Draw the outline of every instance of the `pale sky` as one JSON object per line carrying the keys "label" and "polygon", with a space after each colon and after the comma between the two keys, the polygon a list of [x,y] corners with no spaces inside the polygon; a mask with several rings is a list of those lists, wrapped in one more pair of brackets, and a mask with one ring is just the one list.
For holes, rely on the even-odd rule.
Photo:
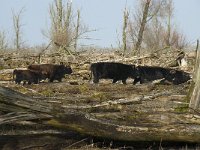
{"label": "pale sky", "polygon": [[[123,10],[127,1],[127,7],[132,11],[134,11],[136,4],[136,0],[73,0],[73,8],[81,10],[81,17],[83,22],[91,29],[98,29],[97,31],[89,34],[90,39],[91,38],[95,40],[81,41],[81,44],[86,45],[95,45],[103,47],[117,46],[118,37],[120,40],[122,26],[123,22]],[[10,42],[12,42],[13,34],[12,10],[15,12],[17,12],[24,7],[24,11],[22,16],[22,20],[23,39],[26,45],[32,46],[39,45],[43,43],[48,43],[48,39],[42,34],[41,30],[46,30],[49,25],[49,4],[53,2],[53,0],[0,0],[1,3],[0,8],[0,31],[5,30]],[[190,43],[195,43],[196,40],[200,38],[200,21],[199,17],[200,13],[200,0],[174,0],[175,13],[174,17],[176,22],[176,26],[178,27],[180,31],[184,33]]]}

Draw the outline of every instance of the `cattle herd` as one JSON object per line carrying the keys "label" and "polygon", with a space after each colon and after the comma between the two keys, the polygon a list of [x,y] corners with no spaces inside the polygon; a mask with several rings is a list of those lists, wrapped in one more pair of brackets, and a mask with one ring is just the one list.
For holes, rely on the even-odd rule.
{"label": "cattle herd", "polygon": [[[126,84],[126,79],[130,78],[134,79],[133,84],[135,84],[139,82],[141,84],[159,79],[164,83],[166,81],[176,85],[179,84],[186,82],[191,79],[191,77],[189,73],[183,71],[172,69],[153,66],[138,66],[119,63],[113,62],[98,62],[96,63],[92,63],[90,67],[91,73],[91,78],[93,78],[93,83],[98,83],[100,78],[101,79],[112,79],[114,84],[115,83],[121,80],[123,84]],[[37,84],[42,80],[48,79],[49,82],[53,82],[55,80],[61,82],[63,77],[64,78],[66,74],[71,74],[72,70],[70,66],[66,66],[62,64],[58,65],[59,64],[34,64],[36,65],[31,65],[27,67],[27,70],[19,70],[15,69],[13,72],[13,78],[16,84],[20,84],[23,80],[23,84],[26,84],[26,82],[29,84],[33,84],[31,83]]]}

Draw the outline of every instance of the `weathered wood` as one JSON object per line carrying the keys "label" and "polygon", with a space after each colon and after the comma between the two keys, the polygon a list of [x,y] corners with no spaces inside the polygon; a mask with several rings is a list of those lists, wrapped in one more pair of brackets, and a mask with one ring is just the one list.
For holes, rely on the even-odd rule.
{"label": "weathered wood", "polygon": [[[189,124],[183,120],[186,119],[188,118],[186,117],[182,120],[179,120],[181,118],[174,118],[178,120],[176,121],[178,122],[170,123],[165,122],[165,124],[156,123],[148,124],[142,124],[128,125],[124,124],[122,125],[114,123],[108,120],[102,119],[98,119],[95,115],[78,113],[73,112],[69,113],[62,116],[62,120],[60,117],[59,121],[55,119],[52,120],[47,122],[48,125],[59,126],[60,128],[67,129],[71,129],[77,131],[81,133],[87,134],[99,137],[107,138],[115,140],[130,141],[160,141],[161,139],[164,141],[174,141],[195,142],[199,142],[200,138],[200,134],[199,130],[197,126],[193,124]],[[176,114],[171,114],[171,117],[176,117]]]}
{"label": "weathered wood", "polygon": [[198,109],[199,108],[200,100],[200,91],[199,93],[200,87],[200,53],[198,49],[199,45],[199,40],[197,40],[196,53],[196,62],[194,70],[193,79],[194,82],[192,87],[190,88],[192,88],[192,92],[190,100],[190,104],[189,107],[194,109]]}
{"label": "weathered wood", "polygon": [[37,114],[22,112],[18,112],[16,113],[10,113],[3,115],[1,115],[0,120],[0,125],[3,124],[12,123],[18,121],[16,122],[27,120],[40,120],[53,118],[49,115],[38,114],[36,113]]}
{"label": "weathered wood", "polygon": [[[192,113],[182,113],[182,114],[174,112],[148,112],[132,112],[117,113],[113,112],[108,113],[104,112],[88,113],[91,112],[87,110],[83,107],[67,106],[62,111],[61,107],[57,106],[44,102],[39,101],[35,98],[30,97],[12,90],[4,87],[0,87],[0,104],[1,108],[8,107],[0,111],[3,113],[0,116],[0,124],[14,123],[15,122],[30,120],[28,121],[34,120],[34,122],[49,126],[66,131],[73,130],[78,132],[84,134],[95,136],[103,138],[107,138],[115,140],[132,141],[160,141],[161,139],[164,141],[173,141],[196,142],[200,142],[200,131],[199,129],[200,121],[198,118],[194,118]],[[154,99],[157,96],[163,96],[164,93],[158,93],[158,94],[147,96],[141,97],[137,97],[132,100],[118,100],[111,102],[103,102],[99,105],[94,105],[93,109],[105,106],[118,105],[123,105],[128,106],[128,104],[133,103],[139,99],[139,101],[144,100],[146,101]],[[8,108],[11,106],[11,109]]]}
{"label": "weathered wood", "polygon": [[[24,109],[25,112],[30,110],[33,111],[44,113],[48,114],[49,113],[51,112],[53,108],[52,105],[44,104],[40,102],[35,99],[32,99],[32,98],[18,92],[16,92],[8,88],[2,87],[0,87],[0,104],[6,104],[8,106],[13,106]],[[5,107],[5,109],[9,109],[9,107]]]}
{"label": "weathered wood", "polygon": [[145,96],[138,96],[132,99],[123,99],[125,98],[109,101],[103,102],[99,104],[91,105],[86,105],[80,106],[82,105],[76,106],[67,106],[63,105],[63,108],[70,109],[89,109],[94,108],[103,107],[111,105],[115,105],[122,104],[122,105],[135,104],[140,103],[142,101],[153,99],[157,97],[165,95],[169,95],[171,93],[167,92],[161,92],[163,93],[158,93],[153,95]]}

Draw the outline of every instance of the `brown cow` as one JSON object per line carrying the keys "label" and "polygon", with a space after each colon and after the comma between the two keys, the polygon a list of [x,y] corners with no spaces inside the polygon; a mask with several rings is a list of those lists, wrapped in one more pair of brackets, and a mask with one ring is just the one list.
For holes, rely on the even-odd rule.
{"label": "brown cow", "polygon": [[49,82],[53,82],[55,80],[59,80],[57,81],[61,82],[63,77],[64,77],[65,74],[71,74],[72,72],[72,70],[70,66],[64,66],[63,64],[59,65],[49,64],[42,64],[38,65],[32,65],[28,66],[28,70],[29,69],[32,71],[40,72],[44,77],[45,79],[48,78],[49,80]]}
{"label": "brown cow", "polygon": [[16,70],[16,68],[13,72],[13,81],[14,79],[16,84],[20,84],[21,82],[22,81],[23,81],[23,85],[26,84],[26,80],[28,83],[29,84],[35,83],[35,84],[39,83],[40,77],[41,79],[41,74],[36,72],[34,72],[30,70]]}

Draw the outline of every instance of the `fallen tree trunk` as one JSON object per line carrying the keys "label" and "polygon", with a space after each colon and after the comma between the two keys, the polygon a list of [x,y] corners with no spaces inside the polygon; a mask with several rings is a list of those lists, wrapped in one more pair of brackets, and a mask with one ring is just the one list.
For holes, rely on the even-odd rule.
{"label": "fallen tree trunk", "polygon": [[[53,119],[47,122],[48,125],[57,126],[64,129],[71,129],[77,131],[81,133],[108,139],[126,141],[162,141],[185,142],[199,142],[200,140],[200,132],[198,127],[194,124],[185,121],[185,122],[178,120],[181,118],[176,118],[178,122],[174,123],[168,123],[170,124],[165,123],[161,124],[162,123],[143,124],[127,125],[119,125],[122,123],[112,123],[110,120],[100,119],[95,116],[94,115],[71,112],[62,116],[62,118],[57,119]],[[171,114],[171,118],[174,115],[176,114]]]}
{"label": "fallen tree trunk", "polygon": [[[99,112],[91,111],[94,113],[89,113],[89,108],[77,107],[70,105],[63,109],[60,105],[57,104],[55,105],[43,102],[28,96],[4,87],[0,87],[0,106],[1,110],[0,117],[0,125],[22,121],[32,121],[35,123],[53,127],[65,131],[73,130],[83,134],[104,138],[115,140],[132,141],[173,141],[196,142],[200,142],[200,132],[199,128],[200,122],[199,118],[194,118],[193,114],[188,112],[184,113],[170,112],[163,112],[159,113],[159,111],[143,112],[132,111],[116,112]],[[128,107],[134,101],[130,101],[124,102],[116,101],[116,103],[111,104],[111,106],[120,104],[120,107]],[[150,97],[146,96],[146,100],[148,99],[150,100],[156,97]],[[163,94],[158,95],[156,96],[162,96]],[[95,107],[91,108],[95,110]],[[105,103],[104,105],[109,106]],[[100,104],[97,108],[101,106]]]}

